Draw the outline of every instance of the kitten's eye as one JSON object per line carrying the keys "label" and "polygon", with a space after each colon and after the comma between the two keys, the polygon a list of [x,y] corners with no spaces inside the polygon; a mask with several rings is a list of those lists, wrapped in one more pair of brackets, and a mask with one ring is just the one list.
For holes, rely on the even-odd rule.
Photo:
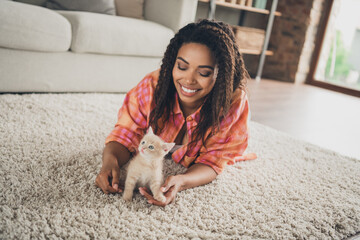
{"label": "kitten's eye", "polygon": [[152,150],[154,149],[154,146],[153,145],[149,145],[148,148]]}
{"label": "kitten's eye", "polygon": [[145,143],[145,141],[143,141],[142,140],[141,145],[144,145]]}

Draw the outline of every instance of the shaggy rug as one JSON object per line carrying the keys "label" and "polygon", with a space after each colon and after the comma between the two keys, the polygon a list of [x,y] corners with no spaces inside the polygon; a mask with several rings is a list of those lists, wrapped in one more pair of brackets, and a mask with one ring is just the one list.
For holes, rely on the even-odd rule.
{"label": "shaggy rug", "polygon": [[[120,194],[106,195],[94,186],[94,180],[101,166],[101,157],[105,138],[116,122],[118,110],[124,98],[122,94],[32,94],[20,95],[2,94],[0,100],[0,239],[218,239],[342,239],[355,235],[360,229],[360,160],[346,157],[299,140],[255,122],[251,122],[251,138],[248,151],[258,153],[258,159],[239,163],[229,167],[210,184],[180,192],[175,203],[162,208],[150,205],[138,192],[131,203],[124,203]],[[165,166],[165,175],[174,174],[185,171],[182,167],[166,159]]]}

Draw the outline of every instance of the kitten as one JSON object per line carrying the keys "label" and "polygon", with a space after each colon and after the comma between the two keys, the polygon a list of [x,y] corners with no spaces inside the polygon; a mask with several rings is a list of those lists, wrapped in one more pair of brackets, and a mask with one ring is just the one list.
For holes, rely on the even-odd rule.
{"label": "kitten", "polygon": [[154,134],[151,127],[150,127],[148,131],[144,136],[140,142],[138,149],[139,153],[131,160],[128,167],[124,190],[123,199],[127,201],[132,201],[133,191],[137,183],[143,186],[148,184],[152,192],[155,199],[164,203],[166,199],[165,197],[160,189],[163,179],[162,171],[163,167],[163,160],[165,156],[173,147],[176,143],[166,143],[159,137]]}

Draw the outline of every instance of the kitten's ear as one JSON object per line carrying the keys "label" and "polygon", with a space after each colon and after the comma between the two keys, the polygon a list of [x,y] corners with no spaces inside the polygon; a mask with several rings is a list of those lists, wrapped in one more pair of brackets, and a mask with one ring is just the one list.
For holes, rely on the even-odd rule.
{"label": "kitten's ear", "polygon": [[162,148],[167,154],[175,145],[175,143],[166,143],[162,144]]}
{"label": "kitten's ear", "polygon": [[153,134],[154,135],[151,125],[148,129],[148,133],[147,131],[148,134]]}

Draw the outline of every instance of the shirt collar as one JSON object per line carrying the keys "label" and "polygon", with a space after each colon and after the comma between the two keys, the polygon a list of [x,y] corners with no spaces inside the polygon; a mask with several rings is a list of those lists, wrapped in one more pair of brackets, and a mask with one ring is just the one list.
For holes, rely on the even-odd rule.
{"label": "shirt collar", "polygon": [[[170,113],[175,115],[180,114],[184,117],[183,113],[180,107],[178,96],[177,92],[175,92],[175,105],[173,109],[173,113]],[[194,113],[187,117],[193,119],[197,123],[199,123],[200,119],[200,112],[203,105],[203,103]]]}

